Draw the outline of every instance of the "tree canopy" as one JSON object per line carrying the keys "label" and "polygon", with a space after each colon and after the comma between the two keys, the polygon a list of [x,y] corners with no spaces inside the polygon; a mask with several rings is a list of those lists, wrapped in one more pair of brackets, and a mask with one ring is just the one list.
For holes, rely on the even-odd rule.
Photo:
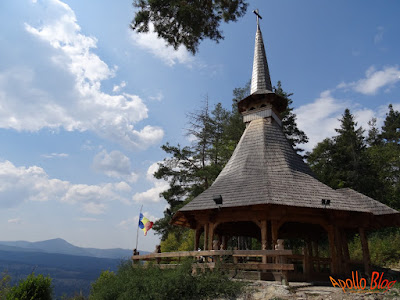
{"label": "tree canopy", "polygon": [[357,124],[349,109],[346,109],[340,121],[340,128],[336,129],[337,135],[332,138],[328,138],[318,144],[308,156],[308,162],[315,173],[320,180],[334,189],[348,187],[373,198],[394,208],[400,208],[400,113],[394,110],[391,104],[383,125],[380,130],[376,124],[376,119],[372,119],[369,123],[370,128],[367,134],[361,127],[357,128]]}
{"label": "tree canopy", "polygon": [[218,43],[224,37],[220,27],[221,20],[225,22],[236,21],[246,13],[248,3],[243,0],[205,0],[201,1],[195,0],[134,0],[133,5],[138,9],[131,24],[131,28],[135,31],[140,32],[148,32],[150,27],[150,23],[154,25],[154,30],[160,38],[163,38],[167,43],[177,49],[180,45],[184,45],[193,55],[197,52],[199,44],[203,39],[208,38]]}

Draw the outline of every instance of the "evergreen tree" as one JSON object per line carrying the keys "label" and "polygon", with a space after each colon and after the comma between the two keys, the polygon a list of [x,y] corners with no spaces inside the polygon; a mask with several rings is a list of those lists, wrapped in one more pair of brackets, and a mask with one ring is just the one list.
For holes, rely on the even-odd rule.
{"label": "evergreen tree", "polygon": [[229,158],[232,153],[229,149],[230,145],[226,141],[231,139],[225,132],[228,123],[231,118],[231,113],[225,110],[219,102],[210,113],[207,98],[201,110],[188,115],[190,125],[187,134],[194,138],[191,145],[182,148],[179,146],[172,146],[168,143],[162,146],[162,149],[171,156],[167,158],[160,164],[158,171],[153,175],[158,179],[163,179],[169,182],[171,187],[167,190],[160,194],[168,203],[170,207],[164,212],[164,217],[154,223],[154,230],[161,235],[161,239],[165,241],[170,233],[176,234],[175,238],[179,244],[182,237],[186,235],[185,231],[181,228],[171,226],[169,223],[174,213],[183,206],[210,186],[216,178]]}
{"label": "evergreen tree", "polygon": [[365,138],[363,137],[364,131],[361,127],[357,128],[357,124],[349,109],[346,109],[340,120],[340,127],[334,130],[339,134],[331,139],[326,139],[317,145],[309,155],[308,162],[314,172],[321,181],[335,189],[348,187],[371,197],[375,198],[378,184],[376,180],[376,174],[367,151]]}
{"label": "evergreen tree", "polygon": [[399,143],[400,136],[399,132],[400,126],[400,113],[394,110],[392,105],[389,105],[389,111],[386,115],[386,117],[380,133],[377,127],[370,129],[369,136],[370,141],[369,143],[368,154],[372,163],[376,177],[376,179],[379,184],[376,190],[376,199],[395,208],[400,208],[400,147]]}
{"label": "evergreen tree", "polygon": [[366,146],[363,134],[364,130],[360,127],[356,129],[357,124],[354,119],[354,116],[351,114],[349,109],[346,109],[342,117],[340,128],[335,130],[339,135],[334,138],[335,142],[335,145],[332,157],[333,162],[334,162],[337,174],[337,187],[350,187],[360,191],[363,189],[363,182],[366,175],[367,164],[365,152]]}
{"label": "evergreen tree", "polygon": [[333,162],[332,157],[334,146],[334,142],[331,138],[326,138],[321,142],[316,145],[311,153],[307,153],[307,161],[313,171],[317,176],[319,180],[329,186],[334,187],[336,183],[335,168]]}
{"label": "evergreen tree", "polygon": [[382,140],[382,139],[379,133],[379,129],[377,127],[377,120],[376,118],[372,118],[368,123],[368,124],[370,127],[366,141],[369,146],[375,146],[381,144]]}
{"label": "evergreen tree", "polygon": [[279,95],[287,99],[288,103],[287,107],[285,111],[281,113],[282,123],[283,130],[285,134],[291,145],[297,153],[304,151],[304,149],[298,148],[298,144],[304,144],[308,142],[308,138],[304,132],[298,128],[296,121],[296,114],[293,113],[293,109],[292,105],[293,101],[290,97],[294,94],[285,92],[282,88],[281,82],[279,80],[276,87],[274,87],[274,92]]}
{"label": "evergreen tree", "polygon": [[400,112],[398,111],[394,111],[392,104],[390,104],[389,107],[389,111],[386,115],[386,118],[384,122],[384,126],[382,128],[381,138],[387,143],[391,143],[398,144],[400,143]]}
{"label": "evergreen tree", "polygon": [[197,52],[199,44],[204,38],[208,38],[218,43],[223,37],[222,32],[219,28],[221,21],[227,22],[236,21],[246,13],[248,3],[243,0],[205,0],[201,1],[185,0],[171,0],[167,1],[161,0],[134,0],[133,5],[137,10],[134,19],[131,24],[131,28],[138,32],[149,32],[149,23],[154,24],[154,31],[170,45],[177,49],[180,45],[184,45],[188,50],[194,54]]}

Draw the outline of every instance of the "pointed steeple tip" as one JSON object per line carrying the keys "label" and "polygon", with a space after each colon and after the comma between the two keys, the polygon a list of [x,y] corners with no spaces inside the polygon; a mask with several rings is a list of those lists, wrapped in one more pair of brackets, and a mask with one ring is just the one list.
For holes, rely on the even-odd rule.
{"label": "pointed steeple tip", "polygon": [[257,28],[255,40],[254,57],[250,93],[251,94],[238,102],[238,111],[243,115],[243,121],[247,124],[254,120],[262,118],[273,119],[277,122],[279,126],[282,126],[281,118],[280,114],[287,108],[287,99],[274,93],[272,87],[265,49],[259,23],[262,18],[257,9],[253,11],[257,17]]}
{"label": "pointed steeple tip", "polygon": [[259,19],[263,19],[262,18],[259,13],[258,9],[253,11],[257,17],[257,28],[255,40],[254,56],[253,63],[253,67],[251,85],[251,94],[263,94],[272,93],[272,87],[268,65],[262,35],[259,24]]}

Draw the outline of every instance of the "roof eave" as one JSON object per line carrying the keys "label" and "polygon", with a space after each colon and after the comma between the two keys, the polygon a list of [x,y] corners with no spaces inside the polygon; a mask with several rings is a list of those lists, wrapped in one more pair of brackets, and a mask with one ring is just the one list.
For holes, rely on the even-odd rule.
{"label": "roof eave", "polygon": [[283,112],[287,109],[288,104],[288,100],[285,98],[270,91],[266,90],[265,91],[261,91],[254,93],[250,95],[238,102],[238,107],[239,113],[241,113],[245,111],[248,111],[251,107],[253,103],[261,101],[271,104],[273,109],[279,114]]}

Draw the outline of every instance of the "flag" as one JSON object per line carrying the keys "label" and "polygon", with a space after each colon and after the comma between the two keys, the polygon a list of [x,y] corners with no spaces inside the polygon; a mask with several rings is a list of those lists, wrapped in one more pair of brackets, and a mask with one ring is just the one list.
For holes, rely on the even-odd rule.
{"label": "flag", "polygon": [[144,235],[146,236],[148,231],[152,228],[153,224],[150,220],[145,217],[144,217],[142,213],[140,213],[139,220],[139,228],[140,228],[144,231]]}

